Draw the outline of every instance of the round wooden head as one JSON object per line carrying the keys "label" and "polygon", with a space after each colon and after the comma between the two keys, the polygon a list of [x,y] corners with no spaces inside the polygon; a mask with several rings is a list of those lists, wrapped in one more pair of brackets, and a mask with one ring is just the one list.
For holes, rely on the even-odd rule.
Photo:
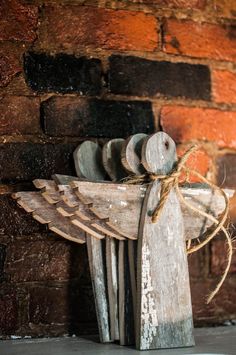
{"label": "round wooden head", "polygon": [[83,178],[94,181],[99,180],[104,180],[106,175],[106,171],[104,169],[102,161],[102,151],[100,147],[97,143],[90,141],[86,141],[79,145],[76,149],[73,154],[77,176]]}
{"label": "round wooden head", "polygon": [[176,147],[175,143],[170,136],[163,132],[159,132],[152,135],[145,140],[142,147],[142,163],[146,170],[151,173],[164,174],[168,174],[172,169],[174,164],[177,160]]}
{"label": "round wooden head", "polygon": [[147,137],[147,135],[143,133],[139,133],[129,137],[125,142],[122,149],[121,155],[122,159],[122,163],[126,170],[137,175],[144,174],[145,170],[141,163],[141,157],[142,145],[144,141]]}
{"label": "round wooden head", "polygon": [[121,160],[121,153],[122,147],[125,141],[125,140],[121,138],[116,138],[118,139],[113,139],[107,142],[104,146],[102,152],[102,158],[104,167],[106,171],[110,178],[114,181],[119,181],[124,178],[127,174],[122,165]]}

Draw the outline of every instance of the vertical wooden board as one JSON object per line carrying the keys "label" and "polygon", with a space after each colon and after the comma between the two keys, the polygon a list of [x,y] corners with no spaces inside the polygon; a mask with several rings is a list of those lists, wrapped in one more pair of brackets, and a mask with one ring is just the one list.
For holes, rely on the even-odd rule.
{"label": "vertical wooden board", "polygon": [[157,223],[152,223],[150,214],[157,205],[157,198],[160,188],[159,182],[154,182],[150,187],[145,198],[141,220],[140,232],[139,236],[140,240],[138,252],[138,290],[136,347],[141,350],[163,348],[184,347],[194,345],[191,301],[187,258],[185,246],[183,221],[178,199],[175,192],[171,191],[165,206]]}
{"label": "vertical wooden board", "polygon": [[[103,245],[102,241],[94,238],[87,234],[87,247],[90,270],[95,303],[99,332],[100,342],[110,342],[111,338],[109,324],[109,315],[108,298],[105,267],[106,262]],[[76,170],[78,177],[86,178],[95,181],[104,179],[106,174],[102,164],[102,151],[98,144],[90,141],[86,141],[79,146],[78,146],[74,153],[74,159]]]}
{"label": "vertical wooden board", "polygon": [[134,330],[136,327],[136,316],[137,304],[136,306],[137,300],[137,245],[138,245],[137,241],[129,240],[128,241],[128,263],[130,275],[130,281],[132,296],[133,309],[134,319]]}
{"label": "vertical wooden board", "polygon": [[118,262],[116,246],[117,246],[116,240],[112,238],[106,238],[106,256],[107,278],[108,293],[109,305],[109,310],[110,328],[111,340],[119,340],[119,332],[118,309]]}
{"label": "vertical wooden board", "polygon": [[95,299],[95,305],[96,309],[99,332],[100,341],[103,343],[110,342],[111,340],[109,328],[109,320],[108,308],[106,287],[105,272],[104,267],[105,263],[103,255],[103,248],[102,241],[96,239],[89,236],[87,236],[87,247],[89,263],[90,270],[92,283]]}
{"label": "vertical wooden board", "polygon": [[119,257],[118,255],[119,263],[118,261],[119,266],[118,270],[119,280],[119,319],[120,341],[120,345],[131,345],[135,344],[134,318],[131,285],[129,266],[128,247],[128,241],[119,241]]}
{"label": "vertical wooden board", "polygon": [[[192,311],[186,248],[185,243],[183,219],[179,201],[175,189],[171,190],[157,221],[152,221],[152,215],[159,202],[161,189],[161,182],[153,181],[147,190],[143,204],[139,228],[138,243],[137,299],[136,348],[144,350],[149,349],[168,348],[192,346],[194,342],[193,336]],[[144,143],[142,150],[142,161],[147,171],[164,175],[171,172],[176,161],[176,149],[174,141],[164,132],[159,132],[149,137]]]}

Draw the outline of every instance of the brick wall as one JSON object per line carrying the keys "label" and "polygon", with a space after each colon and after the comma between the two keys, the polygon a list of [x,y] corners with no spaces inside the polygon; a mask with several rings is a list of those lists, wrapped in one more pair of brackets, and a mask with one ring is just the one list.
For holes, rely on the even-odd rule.
{"label": "brick wall", "polygon": [[[162,129],[168,133],[177,141],[180,155],[194,141],[201,141],[203,149],[193,157],[190,164],[222,186],[236,188],[236,8],[234,0],[119,0],[108,1],[92,0],[2,0],[0,6],[0,205],[0,334],[7,336],[12,334],[40,336],[73,333],[89,333],[96,330],[95,314],[85,248],[63,240],[51,233],[16,206],[9,196],[12,191],[32,188],[31,181],[35,178],[49,178],[52,173],[74,174],[72,153],[77,144],[88,137],[102,142],[109,137],[124,137],[137,132],[149,133]],[[227,320],[236,318],[236,262],[235,257],[228,277],[222,290],[209,306],[204,303],[207,292],[213,289],[223,270],[225,262],[224,242],[218,239],[199,253],[189,257],[195,325],[222,323]],[[236,222],[236,213],[232,203],[231,212],[232,220]]]}

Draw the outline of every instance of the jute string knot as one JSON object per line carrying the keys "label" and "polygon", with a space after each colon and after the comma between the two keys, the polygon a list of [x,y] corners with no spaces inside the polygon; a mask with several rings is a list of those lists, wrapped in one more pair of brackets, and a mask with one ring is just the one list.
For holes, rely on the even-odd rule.
{"label": "jute string knot", "polygon": [[[188,168],[185,164],[191,154],[200,148],[197,144],[188,149],[186,152],[177,162],[170,173],[166,175],[162,175],[151,173],[138,176],[133,176],[129,177],[126,183],[133,184],[149,183],[156,180],[159,180],[161,184],[160,197],[156,207],[153,212],[152,217],[152,222],[156,223],[160,217],[171,190],[174,188],[178,196],[180,201],[190,209],[202,216],[210,220],[214,223],[214,227],[206,231],[204,235],[204,239],[197,244],[198,245],[191,246],[191,240],[188,241],[187,248],[187,255],[197,251],[207,244],[217,235],[219,231],[222,231],[226,238],[228,246],[227,264],[224,272],[214,291],[213,290],[206,300],[208,304],[218,292],[227,276],[232,261],[233,249],[232,241],[228,231],[224,226],[227,220],[229,211],[229,201],[227,196],[223,189],[214,184],[198,172],[193,169]],[[216,191],[221,194],[225,201],[225,206],[224,210],[218,218],[216,218],[212,215],[202,210],[195,207],[185,200],[180,188],[180,176],[182,177],[183,171],[187,175],[191,174],[196,176],[203,182],[210,186],[213,191]]]}
{"label": "jute string knot", "polygon": [[160,199],[152,215],[152,223],[156,223],[159,218],[161,214],[167,199],[169,195],[170,191],[178,185],[179,185],[179,178],[185,166],[185,164],[192,152],[196,150],[198,146],[192,146],[179,160],[175,165],[171,172],[167,175],[149,174],[149,177],[151,181],[158,180],[160,180],[161,184]]}

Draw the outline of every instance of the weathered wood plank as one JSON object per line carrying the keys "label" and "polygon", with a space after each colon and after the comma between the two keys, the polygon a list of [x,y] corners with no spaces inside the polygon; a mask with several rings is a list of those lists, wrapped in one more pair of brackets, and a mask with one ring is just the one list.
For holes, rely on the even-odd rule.
{"label": "weathered wood plank", "polygon": [[[80,182],[73,182],[72,186],[77,188],[76,192],[88,202],[95,201],[91,210],[101,217],[109,217],[109,225],[113,226],[115,230],[119,231],[129,239],[137,239],[138,231],[138,222],[140,217],[142,204],[146,190],[146,186],[135,185],[104,183],[100,182],[95,185],[91,182]],[[180,189],[189,202],[201,207],[205,211],[210,211],[213,215],[217,216],[224,210],[225,204],[224,198],[220,195],[212,192],[212,190],[206,187],[202,188],[198,184],[198,188],[183,187]],[[212,225],[212,221],[206,221],[205,217],[198,216],[185,206],[181,203],[181,207],[184,217],[186,239],[192,239],[201,237],[205,232],[208,226]],[[234,195],[234,190],[225,189],[226,194],[230,197]]]}
{"label": "weathered wood plank", "polygon": [[111,340],[109,326],[109,322],[108,307],[107,298],[106,283],[104,265],[104,257],[102,245],[102,241],[96,239],[90,236],[87,236],[87,247],[89,263],[91,277],[93,290],[94,294],[98,325],[100,341],[103,343],[112,341]]}
{"label": "weathered wood plank", "polygon": [[118,258],[119,262],[118,266],[119,284],[119,321],[120,343],[122,345],[131,345],[135,343],[134,322],[133,304],[132,295],[131,285],[129,264],[128,255],[128,241],[120,241],[119,244],[119,253]]}
{"label": "weathered wood plank", "polygon": [[[70,186],[64,185],[56,185],[46,180],[36,181],[37,186],[43,187],[41,191],[44,199],[50,204],[54,205],[58,212],[62,214],[63,217],[71,217],[71,223],[77,226],[87,233],[89,233],[96,238],[103,239],[105,234],[113,238],[117,238],[122,240],[125,238],[119,232],[115,231],[109,224],[109,217],[99,218],[88,208],[93,204],[87,204],[82,202],[73,192]],[[70,209],[70,214],[67,213],[68,206]],[[72,208],[74,208],[74,213],[72,213]],[[38,218],[39,223],[41,218]],[[63,206],[63,201],[64,203],[64,209]],[[57,207],[59,203],[59,208]]]}
{"label": "weathered wood plank", "polygon": [[[191,301],[187,257],[185,244],[183,219],[178,198],[174,190],[171,191],[163,210],[157,222],[153,223],[151,219],[151,212],[156,208],[160,193],[160,183],[156,181],[151,183],[146,193],[143,205],[138,238],[137,302],[136,337],[136,347],[141,350],[192,346],[194,342],[192,331],[193,330]],[[166,174],[171,170],[176,158],[174,142],[165,133],[158,133],[147,140],[143,154],[143,159],[146,168],[149,172]],[[154,153],[158,150],[158,156]]]}
{"label": "weathered wood plank", "polygon": [[80,181],[82,182],[73,182],[71,185],[76,188],[75,193],[86,202],[90,202],[93,201],[93,207],[90,208],[95,214],[101,217],[109,217],[109,221],[108,224],[114,228],[119,233],[130,239],[137,239],[138,229],[138,223],[141,211],[141,206],[146,188],[142,186],[119,184],[97,182],[96,184],[89,182]]}
{"label": "weathered wood plank", "polygon": [[139,133],[129,137],[125,142],[122,149],[121,154],[121,160],[123,165],[127,171],[136,175],[144,174],[145,170],[141,162],[141,155],[142,145],[144,141],[147,137],[147,135],[143,133]]}
{"label": "weathered wood plank", "polygon": [[[90,270],[93,289],[96,309],[99,333],[100,341],[103,342],[108,342],[112,341],[109,322],[109,315],[108,296],[106,288],[105,258],[103,241],[93,238],[91,235],[87,234],[87,247]],[[96,181],[105,177],[105,171],[102,165],[102,153],[100,147],[95,143],[87,141],[77,148],[74,154],[74,160],[78,177],[82,177]],[[76,195],[79,201],[83,202],[80,195]],[[95,214],[91,211],[89,212],[93,214]],[[88,202],[87,206],[89,206]]]}
{"label": "weathered wood plank", "polygon": [[54,207],[45,200],[39,192],[19,192],[15,194],[14,193],[13,198],[17,199],[17,203],[22,207],[28,212],[32,213],[33,218],[43,224],[48,224],[49,229],[69,240],[75,241],[78,243],[85,243],[85,238],[83,233],[77,227],[73,226],[68,218],[62,217]]}
{"label": "weathered wood plank", "polygon": [[121,138],[116,138],[118,139],[113,139],[107,142],[104,146],[102,150],[102,155],[103,165],[108,175],[112,180],[113,181],[119,181],[124,178],[127,174],[123,167],[122,163],[121,162],[121,153],[122,147],[125,141],[125,140]]}
{"label": "weathered wood plank", "polygon": [[[107,278],[108,296],[109,306],[110,326],[111,340],[120,340],[120,330],[118,312],[119,309],[118,304],[118,294],[120,298],[123,290],[122,290],[119,284],[118,265],[119,253],[117,256],[116,246],[116,242],[115,238],[109,239],[106,240],[106,258]],[[126,174],[122,166],[121,161],[121,151],[124,140],[122,139],[114,139],[107,142],[104,146],[102,152],[103,164],[106,171],[109,177],[114,181],[118,181],[123,178]],[[119,247],[119,241],[118,246]]]}
{"label": "weathered wood plank", "polygon": [[[115,184],[107,182],[100,182],[95,184],[91,182],[83,181],[72,182],[72,186],[76,188],[75,194],[83,200],[83,204],[96,200],[92,207],[88,205],[90,211],[94,213],[93,217],[105,218],[109,217],[109,222],[106,222],[112,229],[115,234],[119,234],[130,239],[137,239],[138,231],[138,221],[140,217],[143,200],[146,189],[146,186],[119,184]],[[199,208],[216,216],[220,214],[224,210],[225,204],[224,198],[220,195],[207,188],[197,184],[197,188],[189,187],[182,187],[181,190],[187,201]],[[185,205],[181,204],[181,208],[183,213],[186,239],[192,239],[201,237],[205,233],[206,229],[212,225],[212,222],[190,210]],[[67,199],[59,193],[64,189],[71,188],[67,186],[58,185],[59,190],[52,193],[47,189],[42,193],[48,202],[55,204],[61,203],[61,199]],[[235,190],[224,189],[229,198],[233,196]],[[28,192],[28,196],[32,196],[32,203],[34,203],[33,198],[35,192]],[[49,180],[43,180],[42,188],[45,187]],[[73,205],[72,201],[68,201],[69,207]]]}
{"label": "weathered wood plank", "polygon": [[[73,154],[76,171],[78,177],[84,178],[90,180],[104,180],[106,175],[106,171],[104,169],[102,162],[102,151],[98,144],[94,142],[90,141],[86,141],[79,145],[76,149]],[[95,178],[95,173],[97,178]]]}
{"label": "weathered wood plank", "polygon": [[118,265],[117,250],[116,240],[112,238],[106,238],[106,256],[107,278],[108,298],[109,304],[109,308],[110,328],[111,340],[119,340],[120,336],[119,335],[119,330],[118,307]]}

